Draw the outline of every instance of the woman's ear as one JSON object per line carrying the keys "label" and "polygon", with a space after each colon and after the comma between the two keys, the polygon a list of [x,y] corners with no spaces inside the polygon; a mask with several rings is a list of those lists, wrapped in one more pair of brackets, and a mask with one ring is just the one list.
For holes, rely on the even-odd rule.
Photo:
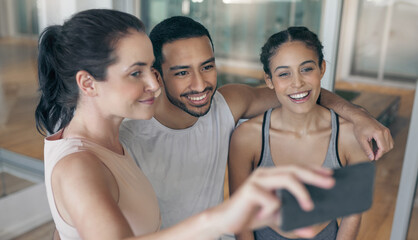
{"label": "woman's ear", "polygon": [[77,72],[76,77],[77,84],[82,93],[88,96],[90,96],[92,97],[97,95],[97,91],[95,83],[95,79],[86,71],[82,70],[82,71]]}
{"label": "woman's ear", "polygon": [[326,63],[324,59],[321,64],[321,80],[324,75],[326,70]]}
{"label": "woman's ear", "polygon": [[274,89],[274,85],[272,84],[272,80],[270,75],[266,73],[264,73],[264,79],[266,84],[268,88],[273,89]]}

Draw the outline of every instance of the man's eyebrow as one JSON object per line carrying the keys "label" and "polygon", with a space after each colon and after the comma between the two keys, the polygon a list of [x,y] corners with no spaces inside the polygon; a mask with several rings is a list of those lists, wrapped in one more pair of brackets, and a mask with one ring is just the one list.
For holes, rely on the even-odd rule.
{"label": "man's eyebrow", "polygon": [[169,68],[170,71],[182,69],[186,69],[191,67],[187,65],[175,65],[177,66],[173,66]]}
{"label": "man's eyebrow", "polygon": [[[184,69],[190,68],[190,65],[175,65],[177,66],[173,66],[169,68],[170,71]],[[215,61],[215,57],[212,57],[207,60],[201,63],[200,66],[206,65],[208,63],[213,62]]]}
{"label": "man's eyebrow", "polygon": [[215,61],[215,57],[213,57],[207,60],[200,64],[202,65],[199,66],[202,66],[208,63],[213,62]]}

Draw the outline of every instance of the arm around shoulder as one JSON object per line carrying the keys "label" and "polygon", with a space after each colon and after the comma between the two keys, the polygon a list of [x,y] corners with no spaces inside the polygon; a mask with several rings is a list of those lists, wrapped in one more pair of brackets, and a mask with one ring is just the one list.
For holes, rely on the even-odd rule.
{"label": "arm around shoulder", "polygon": [[266,87],[253,87],[243,84],[228,84],[219,88],[219,92],[223,95],[233,115],[236,122],[242,118],[248,119],[256,116],[263,113],[270,108],[281,106],[274,91]]}
{"label": "arm around shoulder", "polygon": [[[354,132],[357,140],[363,150],[370,160],[377,160],[382,157],[383,154],[389,151],[393,148],[394,143],[389,129],[381,124],[375,119],[363,108],[352,104],[339,96],[324,89],[321,89],[321,95],[320,104],[325,107],[332,109],[343,118],[354,124]],[[373,139],[375,140],[378,148],[375,150],[370,146]]]}

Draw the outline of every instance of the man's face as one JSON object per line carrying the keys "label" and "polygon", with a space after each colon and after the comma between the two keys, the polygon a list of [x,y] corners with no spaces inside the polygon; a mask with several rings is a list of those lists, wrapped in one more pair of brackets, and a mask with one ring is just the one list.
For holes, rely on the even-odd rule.
{"label": "man's face", "polygon": [[185,39],[181,39],[170,43],[164,44],[162,50],[163,60],[162,67],[164,91],[168,99],[171,103],[194,117],[199,117],[204,115],[209,111],[213,95],[216,90],[217,80],[217,75],[214,55],[209,38],[205,36]]}

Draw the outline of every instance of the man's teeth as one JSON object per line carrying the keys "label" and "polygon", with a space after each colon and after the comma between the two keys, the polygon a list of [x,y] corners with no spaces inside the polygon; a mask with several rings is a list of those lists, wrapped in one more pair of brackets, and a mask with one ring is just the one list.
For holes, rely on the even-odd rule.
{"label": "man's teeth", "polygon": [[309,94],[308,92],[305,92],[301,93],[294,94],[288,95],[291,97],[289,98],[296,99],[301,99],[305,97]]}
{"label": "man's teeth", "polygon": [[194,97],[188,96],[189,99],[193,101],[198,101],[204,99],[206,96],[206,94],[203,95],[199,97]]}

